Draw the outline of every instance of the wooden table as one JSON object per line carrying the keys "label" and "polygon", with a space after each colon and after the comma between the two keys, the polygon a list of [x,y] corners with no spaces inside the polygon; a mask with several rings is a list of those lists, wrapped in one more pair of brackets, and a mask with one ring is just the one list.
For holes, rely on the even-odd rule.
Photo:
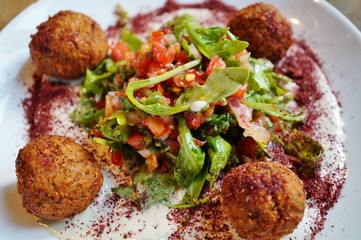
{"label": "wooden table", "polygon": [[[0,5],[2,10],[0,16],[0,30],[19,13],[32,3],[36,2],[36,0],[0,0]],[[361,30],[361,0],[327,0],[332,4],[344,14]]]}

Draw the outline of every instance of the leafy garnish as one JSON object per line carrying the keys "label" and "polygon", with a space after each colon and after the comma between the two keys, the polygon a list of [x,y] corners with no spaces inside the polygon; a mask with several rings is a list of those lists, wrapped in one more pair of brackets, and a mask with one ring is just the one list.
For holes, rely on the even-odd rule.
{"label": "leafy garnish", "polygon": [[181,115],[178,119],[178,127],[179,135],[180,149],[178,154],[177,161],[174,171],[174,177],[180,186],[188,186],[194,179],[201,170],[203,166],[205,159],[205,154],[200,147],[195,144],[192,135],[187,125],[185,120]]}
{"label": "leafy garnish", "polygon": [[234,35],[230,33],[228,28],[215,27],[207,28],[199,26],[195,19],[188,15],[182,15],[167,24],[171,27],[174,26],[174,34],[177,38],[179,40],[185,31],[190,40],[204,56],[210,59],[215,55],[217,55],[222,58],[226,58],[230,55],[236,54],[242,51],[248,47],[248,43],[244,41],[237,40]]}
{"label": "leafy garnish", "polygon": [[214,183],[216,180],[221,171],[222,170],[223,170],[226,165],[232,149],[231,145],[220,136],[219,135],[214,137],[209,137],[207,140],[208,152],[208,156],[211,162],[211,164],[208,175],[207,174],[207,179],[210,183],[210,187],[213,187]]}
{"label": "leafy garnish", "polygon": [[176,107],[184,107],[188,108],[196,101],[204,101],[208,103],[213,103],[217,101],[230,96],[235,93],[240,86],[246,84],[249,74],[249,69],[246,67],[233,67],[231,68],[218,68],[213,71],[209,76],[205,82],[205,84],[201,86],[197,84],[191,89],[187,89],[177,100],[175,104]]}
{"label": "leafy garnish", "polygon": [[323,152],[323,148],[318,141],[317,141],[306,134],[302,132],[295,129],[294,129],[291,134],[289,134],[287,141],[284,146],[285,153],[286,153],[295,157],[296,157],[302,161],[302,163],[307,164],[311,164],[315,162]]}

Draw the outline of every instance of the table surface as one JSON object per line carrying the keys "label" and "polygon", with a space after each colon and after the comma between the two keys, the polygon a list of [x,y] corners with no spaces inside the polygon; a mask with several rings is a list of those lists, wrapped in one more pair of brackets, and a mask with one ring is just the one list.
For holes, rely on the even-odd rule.
{"label": "table surface", "polygon": [[[7,23],[28,6],[32,3],[36,2],[36,0],[0,0],[0,6],[2,6],[2,11],[0,15],[0,30],[5,27]],[[327,0],[351,20],[360,30],[361,28],[361,0]]]}

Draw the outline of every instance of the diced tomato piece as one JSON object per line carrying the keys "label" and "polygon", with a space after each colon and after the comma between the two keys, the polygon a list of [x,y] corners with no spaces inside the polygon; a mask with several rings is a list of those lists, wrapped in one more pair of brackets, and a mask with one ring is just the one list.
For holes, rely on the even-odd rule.
{"label": "diced tomato piece", "polygon": [[256,158],[256,154],[258,151],[258,145],[255,140],[251,137],[246,137],[246,138],[237,142],[237,147],[236,145],[237,151],[240,155],[244,155],[251,158],[251,159],[255,159]]}
{"label": "diced tomato piece", "polygon": [[124,60],[129,52],[130,51],[128,47],[125,43],[120,42],[116,42],[116,43],[111,45],[110,47],[111,51],[111,58],[116,61]]}
{"label": "diced tomato piece", "polygon": [[178,129],[176,128],[172,128],[170,134],[169,132],[168,138],[175,139],[177,139],[179,135]]}
{"label": "diced tomato piece", "polygon": [[177,155],[180,149],[180,147],[179,143],[176,139],[168,138],[163,142],[167,145],[168,148],[169,146],[169,152],[175,155]]}
{"label": "diced tomato piece", "polygon": [[118,166],[122,166],[122,156],[120,151],[113,151],[112,153],[111,160],[113,164]]}
{"label": "diced tomato piece", "polygon": [[184,64],[188,62],[189,60],[185,51],[183,50],[181,51],[176,53],[175,57],[175,61],[176,61],[181,64]]}
{"label": "diced tomato piece", "polygon": [[148,172],[153,172],[156,168],[157,170],[159,163],[158,165],[158,160],[156,155],[151,155],[150,157],[146,158],[145,162],[147,167]]}
{"label": "diced tomato piece", "polygon": [[214,55],[211,60],[206,70],[207,75],[209,76],[214,69],[219,68],[225,68],[226,66],[225,61],[224,63],[223,59],[216,55]]}
{"label": "diced tomato piece", "polygon": [[[165,64],[172,63],[175,59],[176,54],[181,51],[181,47],[180,47],[179,43],[170,43],[166,40],[164,31],[157,31],[152,33],[153,53],[157,60],[161,63]],[[167,32],[166,30],[166,34],[170,34]]]}
{"label": "diced tomato piece", "polygon": [[148,128],[155,137],[159,137],[164,136],[170,133],[172,129],[169,124],[166,124],[164,119],[161,117],[155,116],[151,116],[146,118],[142,121],[142,124]]}
{"label": "diced tomato piece", "polygon": [[91,134],[96,137],[101,138],[105,138],[103,136],[99,131],[94,129],[90,129]]}
{"label": "diced tomato piece", "polygon": [[274,132],[280,132],[284,131],[282,127],[278,124],[276,124],[276,126],[275,124],[273,128]]}
{"label": "diced tomato piece", "polygon": [[133,148],[137,150],[141,150],[145,148],[146,144],[145,140],[143,135],[139,133],[135,133],[137,134],[132,135],[128,138],[127,143],[133,147]]}
{"label": "diced tomato piece", "polygon": [[164,163],[162,163],[159,171],[162,173],[166,173],[168,168],[166,164]]}
{"label": "diced tomato piece", "polygon": [[170,134],[173,129],[173,127],[171,125],[167,124],[165,124],[165,128],[158,136],[154,135],[154,136],[158,137],[162,137]]}
{"label": "diced tomato piece", "polygon": [[95,103],[95,105],[97,109],[101,109],[105,107],[105,101],[106,100],[103,99],[99,100],[99,101]]}
{"label": "diced tomato piece", "polygon": [[185,111],[184,114],[185,119],[187,124],[190,129],[197,129],[204,121],[204,117],[201,112]]}
{"label": "diced tomato piece", "polygon": [[276,122],[277,124],[280,120],[280,118],[268,115],[267,117],[269,118],[271,122],[275,124]]}
{"label": "diced tomato piece", "polygon": [[165,34],[171,34],[172,32],[173,31],[169,28],[162,28],[163,29],[161,31]]}
{"label": "diced tomato piece", "polygon": [[136,73],[139,77],[144,77],[147,75],[150,64],[155,61],[154,57],[148,54],[143,56],[144,55],[135,54],[135,58],[131,60],[131,65],[134,69]]}
{"label": "diced tomato piece", "polygon": [[152,31],[152,35],[151,38],[153,39],[151,39],[153,43],[161,40],[164,39],[164,32],[160,31],[154,31],[153,33]]}
{"label": "diced tomato piece", "polygon": [[159,92],[164,96],[165,93],[163,88],[161,84],[162,83],[160,83],[156,85],[156,88],[158,92]]}
{"label": "diced tomato piece", "polygon": [[159,75],[167,71],[165,67],[164,68],[163,64],[157,61],[152,61],[154,62],[150,62],[148,68],[148,72],[147,77],[151,77]]}
{"label": "diced tomato piece", "polygon": [[203,146],[206,142],[207,141],[202,141],[198,139],[194,138],[193,139],[194,143],[198,146]]}
{"label": "diced tomato piece", "polygon": [[242,84],[232,96],[233,97],[240,100],[244,100],[245,99],[245,95],[248,89],[248,86],[247,85],[243,85],[242,87]]}

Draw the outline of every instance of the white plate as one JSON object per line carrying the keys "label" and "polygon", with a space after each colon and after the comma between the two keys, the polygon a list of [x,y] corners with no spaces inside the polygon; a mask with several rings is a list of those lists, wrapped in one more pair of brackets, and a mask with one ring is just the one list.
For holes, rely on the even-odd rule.
{"label": "white plate", "polygon": [[[28,45],[31,34],[36,32],[36,26],[60,10],[70,9],[88,14],[99,23],[103,29],[115,21],[114,11],[116,3],[121,3],[129,14],[133,15],[140,11],[148,10],[161,6],[165,1],[115,0],[65,1],[49,0],[40,0],[26,9],[4,28],[0,34],[0,150],[0,239],[50,239],[54,238],[47,230],[34,223],[34,219],[23,210],[16,188],[15,161],[19,148],[23,147],[28,140],[26,134],[26,124],[21,102],[26,93],[26,88],[19,79],[29,78],[25,73],[24,67],[29,59]],[[360,228],[361,203],[361,155],[358,151],[360,147],[361,125],[361,76],[360,72],[361,56],[361,33],[350,21],[328,3],[321,0],[308,1],[300,0],[264,0],[274,5],[290,20],[297,38],[304,38],[317,54],[323,64],[323,68],[333,87],[343,108],[343,116],[345,123],[348,177],[340,198],[338,202],[328,215],[324,230],[317,235],[316,239],[359,239]],[[250,0],[239,1],[235,0],[226,0],[230,3],[240,8],[254,2]]]}

